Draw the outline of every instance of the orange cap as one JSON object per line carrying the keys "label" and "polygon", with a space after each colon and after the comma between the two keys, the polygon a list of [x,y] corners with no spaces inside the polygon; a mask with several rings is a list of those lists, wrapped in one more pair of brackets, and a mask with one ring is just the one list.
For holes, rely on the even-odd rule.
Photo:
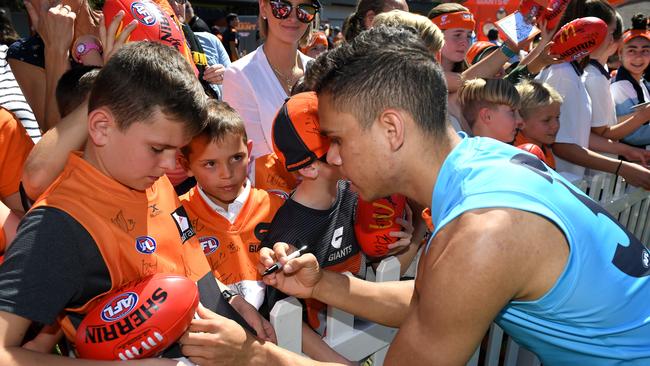
{"label": "orange cap", "polygon": [[456,28],[460,28],[470,30],[474,30],[475,26],[475,21],[473,16],[471,12],[465,11],[459,11],[457,12],[447,13],[439,15],[432,19],[432,22],[438,26],[442,30],[444,30]]}
{"label": "orange cap", "polygon": [[622,37],[623,44],[624,44],[630,41],[635,38],[641,37],[646,39],[650,41],[650,31],[646,30],[636,29],[632,29],[634,30],[629,30],[624,33]]}
{"label": "orange cap", "polygon": [[330,143],[329,139],[320,134],[320,125],[318,117],[318,100],[315,92],[303,92],[295,95],[285,101],[274,121],[272,131],[273,148],[280,161],[284,164],[288,171],[295,171],[308,166],[317,160],[326,156]]}
{"label": "orange cap", "polygon": [[467,64],[472,65],[478,61],[479,56],[482,56],[488,50],[492,48],[497,50],[498,46],[490,42],[484,41],[477,41],[471,46],[466,54],[466,60]]}

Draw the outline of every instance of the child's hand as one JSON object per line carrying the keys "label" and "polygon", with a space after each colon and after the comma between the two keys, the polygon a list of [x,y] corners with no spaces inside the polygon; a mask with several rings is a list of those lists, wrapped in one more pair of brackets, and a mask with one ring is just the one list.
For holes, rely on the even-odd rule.
{"label": "child's hand", "polygon": [[230,302],[233,307],[257,333],[257,335],[260,339],[277,344],[277,338],[273,327],[270,322],[261,315],[254,306],[247,302],[243,297],[238,295],[233,297]]}
{"label": "child's hand", "polygon": [[411,244],[414,227],[412,223],[413,215],[412,210],[408,204],[405,204],[406,219],[398,218],[394,221],[401,225],[403,230],[399,231],[390,232],[389,235],[393,237],[401,238],[393,243],[387,246],[390,251],[387,255],[391,255],[398,252],[402,251],[406,247]]}
{"label": "child's hand", "polygon": [[122,46],[123,46],[131,33],[137,26],[138,22],[134,19],[123,28],[117,37],[116,37],[119,25],[124,17],[124,11],[120,10],[114,17],[111,22],[107,30],[105,23],[104,17],[103,13],[100,19],[99,36],[103,50],[104,65],[112,55]]}

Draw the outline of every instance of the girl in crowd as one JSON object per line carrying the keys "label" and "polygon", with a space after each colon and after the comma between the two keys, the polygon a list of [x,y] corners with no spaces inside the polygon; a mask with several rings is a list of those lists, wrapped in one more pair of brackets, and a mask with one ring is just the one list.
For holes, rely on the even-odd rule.
{"label": "girl in crowd", "polygon": [[632,29],[625,32],[622,39],[622,45],[618,53],[623,64],[618,70],[615,80],[610,86],[615,105],[617,115],[619,120],[633,118],[640,127],[623,139],[624,142],[634,145],[643,146],[650,144],[650,127],[647,123],[650,119],[650,105],[640,108],[633,108],[634,105],[650,101],[650,95],[643,76],[650,63],[650,32],[647,28],[648,18],[641,14],[636,14],[632,20]]}

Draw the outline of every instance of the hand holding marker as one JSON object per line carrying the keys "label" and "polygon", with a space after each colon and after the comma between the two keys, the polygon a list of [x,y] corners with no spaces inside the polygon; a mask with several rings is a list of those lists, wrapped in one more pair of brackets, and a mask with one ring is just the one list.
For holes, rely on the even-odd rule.
{"label": "hand holding marker", "polygon": [[[308,246],[304,244],[301,248],[293,252],[287,256],[287,261],[297,258],[303,254],[307,252]],[[265,270],[262,276],[265,276],[276,272],[281,269],[283,265],[278,261],[271,266]]]}

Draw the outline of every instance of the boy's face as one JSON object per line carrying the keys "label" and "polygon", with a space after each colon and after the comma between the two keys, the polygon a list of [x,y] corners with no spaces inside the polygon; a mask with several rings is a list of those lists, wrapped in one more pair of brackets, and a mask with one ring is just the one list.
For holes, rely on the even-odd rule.
{"label": "boy's face", "polygon": [[189,166],[188,174],[193,175],[202,189],[212,200],[216,204],[226,209],[228,204],[232,203],[243,191],[246,178],[252,142],[245,143],[240,135],[229,133],[220,141],[209,141],[207,137],[202,136],[192,140],[190,144],[191,153],[188,158]]}
{"label": "boy's face", "polygon": [[553,103],[548,106],[533,109],[529,114],[529,118],[523,120],[523,125],[521,129],[525,136],[538,145],[544,144],[549,145],[554,143],[560,126],[559,120],[560,112],[560,103]]}
{"label": "boy's face", "polygon": [[100,147],[97,156],[98,169],[124,185],[136,190],[144,190],[152,186],[154,182],[168,171],[176,168],[176,157],[177,149],[188,143],[191,137],[184,132],[184,124],[167,118],[161,111],[155,110],[148,121],[135,122],[122,132],[113,124],[106,129],[105,138]]}
{"label": "boy's face", "polygon": [[509,105],[500,104],[491,108],[490,107],[492,122],[490,126],[491,131],[491,135],[489,136],[505,143],[513,143],[517,130],[520,126],[520,122],[517,110]]}

